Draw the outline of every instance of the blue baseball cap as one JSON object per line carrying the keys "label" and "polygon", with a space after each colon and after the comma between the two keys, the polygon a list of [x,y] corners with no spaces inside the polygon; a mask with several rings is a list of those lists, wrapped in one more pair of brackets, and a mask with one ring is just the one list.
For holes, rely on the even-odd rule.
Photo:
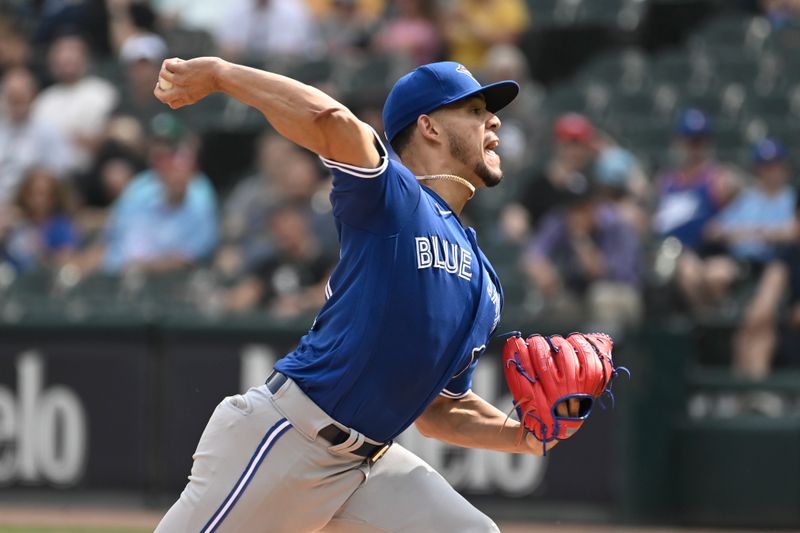
{"label": "blue baseball cap", "polygon": [[753,149],[753,159],[756,164],[767,164],[785,160],[787,156],[787,152],[785,147],[779,140],[772,138],[765,138],[756,144]]}
{"label": "blue baseball cap", "polygon": [[391,142],[399,132],[417,120],[420,115],[427,114],[441,107],[476,94],[484,94],[488,111],[495,113],[510,103],[518,94],[519,86],[515,81],[507,80],[482,86],[464,66],[455,62],[438,62],[421,66],[402,77],[396,82],[387,98],[383,111],[384,128],[387,139]]}
{"label": "blue baseball cap", "polygon": [[712,133],[712,127],[710,119],[706,113],[696,108],[688,108],[682,112],[676,125],[676,133],[683,137],[694,138],[706,137]]}

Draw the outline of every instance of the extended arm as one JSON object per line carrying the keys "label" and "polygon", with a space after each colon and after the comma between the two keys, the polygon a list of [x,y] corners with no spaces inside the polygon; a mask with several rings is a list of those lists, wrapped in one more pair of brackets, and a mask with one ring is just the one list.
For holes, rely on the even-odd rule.
{"label": "extended arm", "polygon": [[284,137],[325,158],[360,167],[373,168],[379,165],[380,159],[372,130],[343,105],[318,89],[284,76],[227,62],[218,58],[202,57],[184,61],[176,58],[165,60],[159,76],[174,85],[165,91],[158,86],[153,90],[157,98],[174,109],[194,103],[214,92],[222,92],[262,112],[270,124]]}
{"label": "extended arm", "polygon": [[[525,453],[535,455],[542,455],[542,444],[529,434],[520,439],[519,422],[509,419],[506,415],[473,392],[469,392],[464,398],[452,399],[441,396],[435,400],[416,421],[416,427],[424,436],[434,438],[455,445],[468,448],[480,448],[512,453]],[[553,441],[547,444],[548,450],[556,445],[558,441]]]}

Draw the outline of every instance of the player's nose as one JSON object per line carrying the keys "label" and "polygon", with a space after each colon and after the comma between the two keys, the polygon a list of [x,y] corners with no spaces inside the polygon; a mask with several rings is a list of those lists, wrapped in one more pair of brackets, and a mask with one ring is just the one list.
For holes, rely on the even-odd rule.
{"label": "player's nose", "polygon": [[486,123],[488,129],[492,130],[496,130],[500,128],[501,122],[499,118],[493,113],[489,112],[489,116]]}

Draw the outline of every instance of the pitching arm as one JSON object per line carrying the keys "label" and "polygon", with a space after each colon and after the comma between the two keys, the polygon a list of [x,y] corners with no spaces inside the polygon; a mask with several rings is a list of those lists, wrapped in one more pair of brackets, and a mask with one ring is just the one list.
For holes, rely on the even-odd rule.
{"label": "pitching arm", "polygon": [[174,109],[195,103],[213,92],[221,92],[261,111],[269,123],[284,137],[327,159],[363,168],[376,168],[380,163],[380,156],[375,146],[375,138],[371,128],[361,121],[346,107],[318,89],[284,76],[232,63],[213,57],[203,57],[187,60],[172,58],[164,61],[159,76],[173,85],[166,90],[157,85],[154,91],[156,97]]}

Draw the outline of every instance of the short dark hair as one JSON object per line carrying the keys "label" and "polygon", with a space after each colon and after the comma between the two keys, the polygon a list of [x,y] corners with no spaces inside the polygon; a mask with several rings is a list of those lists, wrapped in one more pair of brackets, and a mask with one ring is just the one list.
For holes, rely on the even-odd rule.
{"label": "short dark hair", "polygon": [[390,143],[393,149],[398,156],[402,157],[402,154],[411,142],[411,139],[416,128],[416,121],[404,128],[398,133]]}

